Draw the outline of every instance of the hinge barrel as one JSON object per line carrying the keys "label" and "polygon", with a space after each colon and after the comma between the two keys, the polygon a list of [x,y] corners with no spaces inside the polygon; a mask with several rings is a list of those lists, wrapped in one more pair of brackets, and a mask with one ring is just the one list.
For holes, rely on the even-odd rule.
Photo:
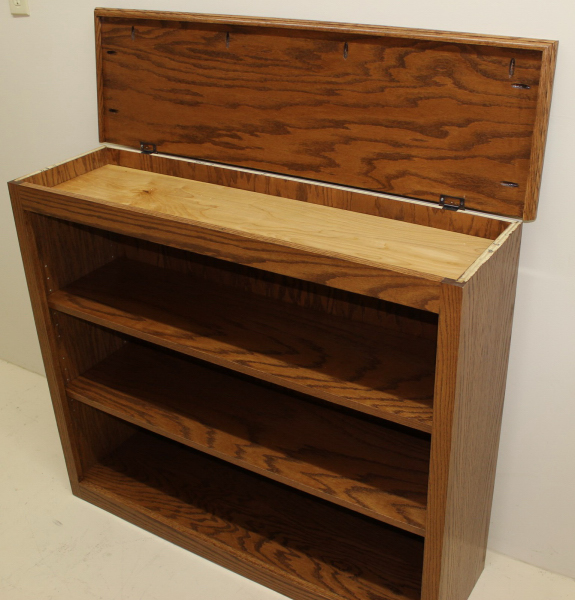
{"label": "hinge barrel", "polygon": [[446,210],[457,211],[465,208],[465,199],[460,197],[456,197],[447,195],[440,195],[439,205]]}
{"label": "hinge barrel", "polygon": [[156,145],[156,144],[141,141],[140,144],[140,149],[142,153],[147,154],[152,154],[157,152]]}

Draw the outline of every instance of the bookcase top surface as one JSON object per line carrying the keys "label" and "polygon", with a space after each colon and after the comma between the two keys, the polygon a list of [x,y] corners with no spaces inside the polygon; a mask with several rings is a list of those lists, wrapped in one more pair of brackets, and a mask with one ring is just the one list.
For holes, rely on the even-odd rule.
{"label": "bookcase top surface", "polygon": [[362,264],[368,264],[383,268],[394,268],[413,273],[424,273],[433,277],[458,279],[491,245],[493,240],[425,226],[282,198],[118,166],[108,165],[59,184],[56,189],[78,194],[135,210],[144,210],[160,216],[196,223],[209,229],[232,232],[244,236],[248,240],[266,240],[280,245],[307,249],[315,253],[336,256]]}
{"label": "bookcase top surface", "polygon": [[100,136],[102,141],[139,148],[142,142],[155,145],[157,151],[436,202],[445,195],[447,204],[457,204],[462,197],[465,207],[489,213],[532,220],[536,214],[557,44],[552,41],[332,23],[215,15],[107,9],[96,9]]}

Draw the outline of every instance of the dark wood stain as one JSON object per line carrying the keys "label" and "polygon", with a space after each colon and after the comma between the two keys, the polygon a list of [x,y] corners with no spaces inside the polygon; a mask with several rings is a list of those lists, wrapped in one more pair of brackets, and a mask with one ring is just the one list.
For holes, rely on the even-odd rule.
{"label": "dark wood stain", "polygon": [[384,422],[378,424],[260,385],[150,347],[130,344],[70,383],[66,391],[72,397],[130,422],[271,478],[414,533],[424,534],[429,454],[429,439],[400,429],[387,427]]}
{"label": "dark wood stain", "polygon": [[[381,37],[315,31],[154,20],[101,18],[101,47],[117,54],[101,53],[103,141],[138,147],[141,141],[154,143],[160,152],[206,159],[438,202],[442,194],[465,198],[468,207],[509,216],[523,216],[528,184],[533,195],[531,160],[538,106],[542,61],[541,50],[452,43],[446,38],[433,41],[394,36]],[[232,27],[234,43],[226,49],[226,34]],[[509,78],[509,60],[516,59],[513,79]],[[529,89],[513,88],[516,81],[528,85]],[[501,185],[502,180],[519,184],[514,188]],[[136,23],[138,34],[132,41],[131,28]],[[348,58],[343,58],[343,44],[348,43]],[[111,115],[106,108],[119,110]]]}
{"label": "dark wood stain", "polygon": [[170,532],[178,532],[212,550],[211,557],[223,553],[228,563],[243,564],[248,576],[256,571],[260,578],[277,582],[278,574],[285,583],[298,583],[300,598],[337,600],[343,598],[358,600],[419,600],[422,544],[419,539],[299,493],[196,452],[149,434],[137,434],[117,451],[93,467],[81,484],[81,489],[118,506],[128,507],[133,516],[142,514],[154,518],[153,528],[178,541],[178,537]]}
{"label": "dark wood stain", "polygon": [[175,350],[314,396],[429,432],[433,391],[435,343],[410,336],[411,350],[401,352],[398,347],[406,345],[406,336],[386,329],[349,322],[311,310],[265,299],[258,296],[182,276],[176,272],[133,261],[117,260],[64,288],[51,294],[48,301],[52,308]]}

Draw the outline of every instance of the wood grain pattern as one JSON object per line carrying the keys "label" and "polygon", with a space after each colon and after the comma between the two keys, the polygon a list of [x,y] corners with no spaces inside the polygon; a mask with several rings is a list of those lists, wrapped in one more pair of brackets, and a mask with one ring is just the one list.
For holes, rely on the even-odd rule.
{"label": "wood grain pattern", "polygon": [[[94,18],[95,34],[96,73],[97,81],[97,105],[98,115],[103,114],[104,108],[103,83],[102,55],[103,51],[102,44],[101,20],[95,12]],[[105,134],[104,119],[98,119],[99,140],[104,140],[106,136]]]}
{"label": "wood grain pattern", "polygon": [[505,221],[467,212],[444,210],[437,206],[407,200],[403,201],[350,188],[322,185],[309,180],[290,178],[234,168],[153,154],[152,155],[116,149],[109,149],[112,163],[117,165],[240,189],[372,215],[464,234],[483,238],[496,239],[509,223]]}
{"label": "wood grain pattern", "polygon": [[230,288],[230,295],[236,289],[253,293],[266,298],[308,308],[348,320],[364,323],[407,334],[407,341],[413,336],[428,339],[435,344],[437,340],[437,315],[427,311],[419,310],[369,297],[289,277],[278,275],[250,267],[239,265],[125,236],[116,236],[119,257],[146,263]]}
{"label": "wood grain pattern", "polygon": [[309,29],[243,24],[165,20],[163,12],[141,21],[127,13],[123,19],[101,16],[103,89],[104,107],[99,117],[105,122],[106,141],[138,148],[140,141],[156,143],[159,151],[386,192],[438,202],[442,194],[466,198],[466,206],[487,212],[522,217],[527,193],[536,194],[530,163],[532,148],[540,143],[541,126],[534,134],[540,97],[538,91],[544,52],[553,44],[545,41],[511,48],[456,42],[444,36],[431,42],[408,36],[367,35],[357,31]]}
{"label": "wood grain pattern", "polygon": [[526,201],[523,220],[528,221],[535,220],[537,214],[539,193],[543,168],[545,145],[549,120],[553,85],[558,47],[557,41],[543,51],[541,78],[539,86],[539,96],[537,106],[537,111],[534,128],[534,134],[530,162],[531,166],[526,195]]}
{"label": "wood grain pattern", "polygon": [[123,20],[128,18],[137,19],[188,22],[193,23],[259,26],[281,28],[347,33],[357,33],[362,35],[399,37],[433,41],[441,41],[523,49],[544,50],[551,44],[556,43],[549,40],[495,35],[411,28],[403,28],[386,26],[322,21],[286,19],[269,17],[261,17],[168,11],[101,8],[95,8],[95,17]]}
{"label": "wood grain pattern", "polygon": [[358,512],[420,535],[424,534],[429,454],[429,440],[362,419],[250,382],[153,348],[129,344],[70,383],[66,390],[70,397],[189,446]]}
{"label": "wood grain pattern", "polygon": [[521,232],[519,227],[465,285],[445,284],[439,320],[439,333],[430,478],[428,531],[422,600],[467,600],[484,566],[508,362]]}
{"label": "wood grain pattern", "polygon": [[57,185],[57,189],[128,207],[177,218],[208,228],[324,253],[350,260],[360,259],[375,266],[396,267],[453,279],[459,278],[490,244],[491,240],[389,219],[375,217],[308,203],[294,202],[287,199],[113,165],[108,165]]}
{"label": "wood grain pattern", "polygon": [[[54,309],[219,365],[326,400],[425,431],[430,431],[430,416],[432,403],[435,345],[421,338],[409,338],[396,332],[352,322],[234,290],[230,297],[230,290],[143,263],[117,260],[50,296],[50,306]],[[408,338],[410,351],[398,349],[405,346]]]}
{"label": "wood grain pattern", "polygon": [[39,240],[37,244],[45,263],[45,277],[53,283],[47,290],[60,289],[98,267],[120,257],[147,263],[231,288],[231,295],[235,288],[294,305],[306,307],[346,319],[379,326],[408,334],[407,340],[413,336],[427,338],[435,343],[437,338],[437,314],[411,309],[395,304],[291,278],[280,276],[256,269],[239,265],[125,236],[119,235],[61,220],[29,213]]}
{"label": "wood grain pattern", "polygon": [[65,192],[55,193],[54,189],[23,182],[19,191],[23,207],[27,210],[174,247],[284,275],[432,312],[438,312],[439,302],[440,278],[413,274],[373,267],[356,262],[350,263],[335,257],[324,256],[306,251],[194,226],[174,220],[132,209],[127,209]]}
{"label": "wood grain pattern", "polygon": [[35,250],[42,265],[43,282],[46,294],[70,284],[83,276],[112,261],[118,254],[118,245],[111,234],[102,230],[90,228],[67,221],[44,216],[33,213],[26,213],[34,234],[34,240]]}
{"label": "wood grain pattern", "polygon": [[67,385],[82,373],[90,369],[121,348],[125,343],[125,338],[116,332],[70,316],[60,312],[52,311],[52,322],[57,345],[57,353],[54,357],[58,364]]}
{"label": "wood grain pattern", "polygon": [[103,147],[73,159],[19,179],[18,183],[31,183],[43,186],[52,187],[107,164],[111,164],[194,180],[306,202],[407,222],[483,238],[494,239],[506,228],[508,222],[465,212],[447,211],[433,205],[395,199],[347,188],[322,185],[304,179],[288,178],[211,164],[157,155],[149,155],[138,152]]}
{"label": "wood grain pattern", "polygon": [[[80,480],[88,473],[91,468],[120,447],[123,443],[134,435],[139,430],[127,421],[116,418],[83,403],[68,400],[72,422],[71,432],[73,433],[75,441],[75,447],[78,454],[81,473]],[[73,490],[77,492],[77,485],[73,485]]]}
{"label": "wood grain pattern", "polygon": [[278,580],[299,598],[340,600],[344,598],[362,600],[417,600],[419,596],[422,542],[418,539],[263,479],[149,434],[138,434],[123,445],[120,450],[93,468],[82,482],[81,489],[123,508],[124,514],[132,519],[144,516],[152,531],[179,543],[195,544],[209,553],[209,558],[242,568],[244,574],[278,589]]}
{"label": "wood grain pattern", "polygon": [[[527,219],[535,218],[557,46],[556,42],[381,27],[209,15],[96,9],[100,138],[139,147],[140,141],[155,143],[160,151],[211,160],[213,165],[104,147],[10,184],[18,233],[61,438],[74,493],[180,545],[299,600],[466,600],[483,567],[501,418],[521,228],[502,220],[413,203],[409,197],[436,203],[441,194],[465,197],[466,207]],[[396,231],[426,231],[415,242],[429,252],[422,240],[473,236],[481,257],[458,256],[460,271],[448,273],[395,241],[380,251],[396,255],[391,265],[379,256],[380,227]],[[236,207],[216,223],[186,222],[186,194],[219,186]],[[343,224],[326,248],[309,247],[311,215],[337,214]],[[269,215],[269,207],[290,206],[306,239],[293,241],[294,226],[278,230],[279,220],[245,219],[254,207]],[[120,196],[95,199],[103,174],[122,173]],[[349,235],[364,220],[378,229],[349,255]],[[239,202],[266,193],[262,205]],[[156,345],[132,341],[125,347],[126,334]],[[240,165],[268,172],[242,172]],[[384,195],[405,195],[405,203]]]}
{"label": "wood grain pattern", "polygon": [[53,403],[55,416],[62,445],[64,457],[72,488],[74,489],[81,473],[81,463],[77,446],[71,430],[71,416],[65,393],[65,382],[57,359],[58,353],[56,339],[50,311],[46,298],[46,281],[44,273],[44,265],[38,255],[35,241],[34,232],[30,224],[29,215],[23,210],[20,195],[21,187],[12,181],[8,184],[14,217],[34,318],[39,340],[49,388]]}
{"label": "wood grain pattern", "polygon": [[77,157],[57,164],[37,172],[28,175],[16,180],[19,184],[26,183],[31,183],[43,186],[50,187],[54,186],[109,164],[112,155],[110,149],[103,147],[85,153]]}
{"label": "wood grain pattern", "polygon": [[[81,249],[67,256],[61,270],[52,270],[52,257],[59,252],[60,243],[65,247],[68,241],[79,241],[71,229],[63,226],[56,230],[50,227],[45,218],[23,210],[21,195],[21,186],[10,182],[9,187],[20,246],[47,378],[71,486],[76,492],[78,482],[91,459],[92,451],[86,438],[79,435],[72,409],[65,393],[65,383],[81,369],[88,369],[118,347],[115,335],[110,332],[97,332],[92,328],[89,335],[90,345],[73,343],[70,336],[86,335],[86,325],[79,322],[66,329],[68,343],[64,344],[59,331],[59,324],[47,302],[47,296],[55,282],[64,281],[70,276],[77,277],[86,269],[90,271],[102,264],[103,257],[109,252],[109,241],[101,236],[91,240],[88,253]],[[61,320],[71,319],[64,315],[60,315]]]}

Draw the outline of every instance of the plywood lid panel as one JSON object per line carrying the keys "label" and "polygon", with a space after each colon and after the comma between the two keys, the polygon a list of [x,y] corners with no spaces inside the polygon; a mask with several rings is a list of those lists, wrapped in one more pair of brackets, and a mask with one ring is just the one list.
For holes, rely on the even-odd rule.
{"label": "plywood lid panel", "polygon": [[141,142],[155,143],[157,151],[438,202],[442,195],[465,198],[465,207],[496,214],[532,219],[536,210],[556,46],[553,42],[335,24],[174,13],[96,9],[101,140],[138,148]]}

